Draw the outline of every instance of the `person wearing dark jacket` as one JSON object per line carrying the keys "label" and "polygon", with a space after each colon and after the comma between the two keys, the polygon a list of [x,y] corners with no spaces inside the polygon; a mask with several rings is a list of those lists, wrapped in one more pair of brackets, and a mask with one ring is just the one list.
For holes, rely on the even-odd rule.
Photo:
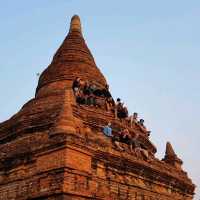
{"label": "person wearing dark jacket", "polygon": [[78,77],[77,76],[73,82],[72,87],[73,91],[77,90],[78,88],[79,90],[80,84],[80,78]]}

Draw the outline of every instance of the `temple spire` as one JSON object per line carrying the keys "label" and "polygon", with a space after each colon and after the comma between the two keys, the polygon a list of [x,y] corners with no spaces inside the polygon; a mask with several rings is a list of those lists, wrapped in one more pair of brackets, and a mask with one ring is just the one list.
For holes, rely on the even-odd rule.
{"label": "temple spire", "polygon": [[165,157],[166,156],[170,157],[169,156],[175,157],[176,155],[172,146],[170,142],[167,142],[166,147]]}
{"label": "temple spire", "polygon": [[179,158],[178,157],[175,152],[170,142],[167,142],[166,147],[165,157],[163,159],[164,162],[169,164],[179,169],[181,169],[181,167],[183,163],[181,159]]}
{"label": "temple spire", "polygon": [[[66,83],[62,85],[61,82],[67,82],[68,86],[71,87],[73,81],[77,76],[85,80],[93,81],[97,86],[103,87],[107,84],[105,78],[97,66],[93,57],[86,43],[82,33],[81,23],[80,19],[78,15],[74,15],[71,20],[69,31],[66,37],[54,56],[52,62],[45,71],[41,74],[38,85],[36,93],[36,97],[40,97],[50,95],[55,92],[55,90],[62,92],[64,86],[66,86]],[[49,89],[50,86],[53,89]],[[56,88],[53,87],[56,85]]]}
{"label": "temple spire", "polygon": [[70,33],[74,31],[78,32],[82,34],[82,30],[80,17],[77,15],[75,15],[71,18],[70,29],[69,31]]}

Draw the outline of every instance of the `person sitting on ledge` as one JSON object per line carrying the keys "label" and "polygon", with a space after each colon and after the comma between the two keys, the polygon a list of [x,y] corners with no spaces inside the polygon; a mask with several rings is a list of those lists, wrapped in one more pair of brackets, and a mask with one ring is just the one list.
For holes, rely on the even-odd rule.
{"label": "person sitting on ledge", "polygon": [[146,129],[146,127],[144,125],[144,119],[140,119],[139,121],[139,125],[140,125]]}
{"label": "person sitting on ledge", "polygon": [[92,95],[92,91],[90,87],[90,85],[88,81],[86,81],[86,82],[83,89],[83,93],[85,97],[86,101],[87,106],[88,105],[92,105],[93,104]]}
{"label": "person sitting on ledge", "polygon": [[127,118],[128,122],[129,123],[131,128],[133,128],[133,125],[137,123],[138,121],[138,113],[135,112]]}
{"label": "person sitting on ledge", "polygon": [[114,110],[115,104],[115,103],[112,97],[108,97],[110,98],[106,98],[105,103],[106,101],[106,110],[109,111],[113,111],[114,113],[115,108]]}
{"label": "person sitting on ledge", "polygon": [[142,130],[143,131],[147,133],[148,135],[149,136],[151,132],[150,130],[149,132],[144,124],[144,119],[140,119],[138,123],[140,127]]}
{"label": "person sitting on ledge", "polygon": [[86,102],[83,92],[81,91],[83,90],[75,90],[76,101],[79,105],[87,103]]}
{"label": "person sitting on ledge", "polygon": [[133,147],[132,138],[130,134],[128,129],[123,129],[125,130],[121,131],[120,136],[120,141],[127,144],[128,146],[129,144],[130,151],[133,152]]}
{"label": "person sitting on ledge", "polygon": [[132,139],[132,142],[134,149],[135,154],[138,156],[138,152],[140,152],[140,144],[138,138],[139,138],[139,134],[137,133],[135,133]]}
{"label": "person sitting on ledge", "polygon": [[132,142],[134,149],[134,151],[137,157],[141,156],[140,155],[140,154],[147,160],[145,161],[149,161],[152,159],[150,159],[148,150],[140,143],[138,137],[139,139],[139,134],[137,133],[136,132],[133,138],[132,137]]}
{"label": "person sitting on ledge", "polygon": [[140,151],[142,155],[143,155],[146,160],[147,161],[151,161],[148,150],[147,149],[144,145],[140,144]]}
{"label": "person sitting on ledge", "polygon": [[121,100],[122,99],[118,98],[117,97],[116,106],[122,105]]}
{"label": "person sitting on ledge", "polygon": [[90,88],[93,95],[95,91],[96,91],[97,87],[95,83],[93,81],[91,84],[90,82]]}
{"label": "person sitting on ledge", "polygon": [[117,115],[119,119],[123,119],[128,117],[128,111],[127,107],[124,106],[122,102],[121,104],[118,105],[117,114]]}
{"label": "person sitting on ledge", "polygon": [[105,99],[106,106],[106,110],[109,111],[115,106],[115,103],[113,99],[109,90],[109,85],[106,84],[104,88],[103,90],[102,88],[102,95]]}
{"label": "person sitting on ledge", "polygon": [[113,134],[112,140],[114,144],[120,151],[124,151],[123,147],[121,147],[120,142],[120,135],[118,134],[114,135]]}
{"label": "person sitting on ledge", "polygon": [[110,122],[103,128],[103,132],[106,136],[111,137],[112,137],[112,132],[111,123]]}
{"label": "person sitting on ledge", "polygon": [[84,87],[83,86],[83,91],[84,95],[90,95],[91,93],[90,86],[89,88],[89,83],[90,82],[86,81]]}
{"label": "person sitting on ledge", "polygon": [[127,118],[128,116],[128,111],[127,107],[124,106],[123,109],[123,118]]}
{"label": "person sitting on ledge", "polygon": [[119,98],[118,97],[115,105],[115,116],[116,120],[118,116],[118,109],[119,111],[122,107],[121,99]]}
{"label": "person sitting on ledge", "polygon": [[73,91],[77,90],[78,88],[79,90],[80,84],[80,78],[78,77],[77,76],[73,82],[72,87]]}
{"label": "person sitting on ledge", "polygon": [[95,87],[93,91],[93,94],[98,97],[101,97],[102,95],[102,90],[98,88]]}
{"label": "person sitting on ledge", "polygon": [[92,106],[96,106],[96,98],[94,94],[94,92],[96,89],[96,85],[94,83],[90,83],[89,85],[90,97],[89,95],[90,102]]}
{"label": "person sitting on ledge", "polygon": [[120,98],[117,98],[116,104],[115,107],[115,118],[119,117],[117,118],[121,119],[129,117],[128,116],[128,111],[127,107],[125,107],[123,103],[122,103]]}
{"label": "person sitting on ledge", "polygon": [[80,88],[79,86],[80,90],[82,90],[83,91],[86,83],[85,82],[84,80],[80,79]]}
{"label": "person sitting on ledge", "polygon": [[104,98],[94,96],[93,101],[94,101],[94,105],[96,108],[100,108],[103,109],[101,108],[105,109],[105,99],[102,99]]}
{"label": "person sitting on ledge", "polygon": [[112,97],[109,91],[109,85],[106,84],[104,88],[102,90],[102,94],[105,98],[109,98]]}
{"label": "person sitting on ledge", "polygon": [[119,150],[123,150],[124,149],[120,146],[119,141],[119,137],[116,136],[112,134],[112,132],[111,123],[109,122],[103,129],[104,136],[105,134],[107,137],[111,137],[113,142]]}

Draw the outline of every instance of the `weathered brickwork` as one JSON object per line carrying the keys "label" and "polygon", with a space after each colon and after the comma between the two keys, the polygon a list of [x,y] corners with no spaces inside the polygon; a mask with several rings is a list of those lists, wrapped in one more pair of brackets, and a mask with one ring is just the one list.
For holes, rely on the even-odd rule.
{"label": "weathered brickwork", "polygon": [[[114,116],[113,112],[106,112],[105,109],[76,104],[73,92],[71,88],[74,78],[78,77],[95,82],[98,87],[106,85],[106,80],[96,65],[93,57],[85,42],[82,34],[80,20],[78,16],[73,16],[69,33],[61,46],[56,53],[51,64],[42,74],[40,78],[35,97],[23,106],[20,111],[8,120],[0,124],[0,200],[84,200],[88,199],[95,200],[192,200],[195,187],[187,175],[182,169],[182,162],[175,153],[170,143],[167,144],[166,150],[166,154],[163,160],[155,158],[156,148],[149,139],[149,135],[137,125],[133,127],[127,126],[126,122],[122,122]],[[124,151],[119,151],[112,142],[110,138],[104,136],[101,131],[102,128],[109,120],[115,128],[127,128],[130,133],[138,133],[140,142],[146,147],[151,155],[151,161],[147,161],[142,157],[132,153],[127,145],[123,144]]]}

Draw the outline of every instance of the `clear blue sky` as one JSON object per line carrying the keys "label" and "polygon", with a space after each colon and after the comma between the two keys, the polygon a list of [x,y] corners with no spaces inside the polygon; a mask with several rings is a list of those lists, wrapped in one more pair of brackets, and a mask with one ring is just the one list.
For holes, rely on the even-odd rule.
{"label": "clear blue sky", "polygon": [[53,55],[67,34],[71,16],[77,13],[81,17],[86,41],[94,56],[97,64],[108,80],[114,97],[121,97],[128,106],[130,112],[137,111],[145,120],[147,125],[152,131],[151,139],[156,145],[158,149],[157,157],[162,158],[164,154],[166,141],[171,141],[176,152],[184,160],[184,168],[192,178],[195,184],[200,185],[200,158],[199,154],[200,132],[200,44],[200,0],[170,0],[166,1],[154,0],[128,0],[124,1],[110,0],[93,1],[85,0],[61,0],[57,1],[43,0],[21,1],[0,0],[0,28],[1,32],[0,41],[0,89],[1,93],[0,104],[0,121],[4,121],[17,112],[26,101],[33,97],[37,83],[36,73],[44,70],[50,62]]}

